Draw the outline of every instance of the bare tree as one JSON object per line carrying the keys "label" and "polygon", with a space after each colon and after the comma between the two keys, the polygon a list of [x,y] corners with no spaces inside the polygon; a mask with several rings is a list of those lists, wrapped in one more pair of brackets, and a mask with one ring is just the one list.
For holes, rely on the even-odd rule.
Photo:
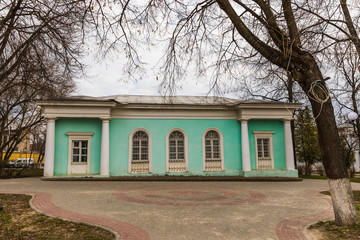
{"label": "bare tree", "polygon": [[45,149],[46,129],[44,125],[43,124],[39,124],[33,129],[31,133],[32,136],[31,152],[39,154],[38,155],[38,160],[36,166],[39,168],[43,164],[44,160]]}
{"label": "bare tree", "polygon": [[[42,0],[18,0],[10,1],[0,1],[0,150],[6,152],[1,157],[1,166],[3,166],[24,136],[31,132],[33,128],[44,120],[40,113],[36,109],[35,100],[42,97],[60,97],[65,96],[74,89],[73,76],[82,73],[83,66],[78,59],[81,55],[82,46],[85,34],[90,25],[94,26],[87,2],[78,0],[73,1],[65,0],[56,1]],[[2,137],[7,134],[7,138]]]}
{"label": "bare tree", "polygon": [[[360,99],[360,81],[359,60],[359,56],[356,51],[354,46],[351,44],[342,44],[333,50],[336,52],[332,55],[338,70],[335,76],[337,80],[332,90],[334,98],[339,106],[339,110],[340,120],[346,120],[340,124],[349,126],[349,121],[346,117],[342,118],[342,116],[346,116],[349,111],[352,111],[359,114],[359,109],[358,102]],[[359,132],[360,128],[360,122],[358,118],[352,123],[356,136],[358,143],[360,140],[360,136]]]}
{"label": "bare tree", "polygon": [[[128,76],[133,76],[134,72],[139,70],[142,62],[138,54],[139,47],[151,40],[154,32],[163,36],[171,33],[162,71],[164,78],[161,86],[165,93],[172,93],[178,80],[193,61],[196,65],[199,73],[212,72],[212,80],[214,88],[225,78],[236,81],[250,67],[262,67],[264,63],[268,63],[280,69],[297,82],[309,99],[316,121],[323,162],[326,170],[334,207],[336,222],[342,226],[358,222],[355,206],[343,156],[343,151],[337,129],[332,102],[324,74],[321,53],[335,45],[340,41],[351,41],[358,50],[359,43],[351,14],[347,8],[347,2],[343,0],[339,3],[343,12],[341,15],[327,6],[337,6],[333,0],[322,1],[280,0],[271,1],[259,0],[239,0],[167,1],[149,0],[143,5],[129,0],[109,1],[94,0],[89,2],[77,1],[15,0],[17,1],[2,1],[0,7],[2,17],[0,21],[0,81],[12,85],[15,79],[25,79],[31,69],[39,69],[38,76],[50,82],[57,79],[46,62],[50,59],[56,64],[58,76],[70,79],[82,66],[77,59],[80,53],[80,45],[76,44],[82,41],[86,30],[87,23],[92,23],[102,51],[106,53],[120,44],[128,60]],[[335,17],[344,16],[347,31],[330,21]],[[319,12],[315,10],[324,8],[329,11]],[[339,36],[334,37],[333,32]]]}
{"label": "bare tree", "polygon": [[[333,19],[332,10],[328,6],[339,6],[337,2],[331,0],[325,1],[277,0],[273,1],[257,0],[207,0],[194,2],[186,1],[157,1],[153,0],[141,6],[121,0],[113,17],[105,19],[109,24],[105,27],[116,34],[116,42],[123,45],[131,62],[135,63],[137,59],[136,50],[136,44],[131,41],[136,35],[136,31],[145,32],[145,38],[151,36],[151,32],[156,31],[164,34],[171,32],[163,68],[164,81],[161,86],[170,94],[176,87],[176,83],[183,74],[191,62],[195,63],[200,73],[212,71],[212,80],[215,87],[225,78],[232,80],[240,79],[242,74],[250,68],[261,66],[265,63],[269,63],[281,69],[295,80],[307,97],[311,105],[313,113],[316,118],[321,153],[331,192],[337,225],[347,225],[358,222],[358,217],[356,211],[341,144],[335,119],[334,110],[326,81],[329,77],[328,72],[324,69],[323,58],[320,54],[335,45],[339,40],[333,36],[334,32],[340,36],[340,41],[349,41],[349,38],[341,38],[344,33],[333,23],[328,20]],[[99,12],[104,11],[103,5],[96,5],[94,11]],[[319,13],[315,10],[324,8],[329,11]],[[348,23],[349,32],[353,32],[351,27]],[[337,10],[336,17],[342,16]],[[356,45],[356,41],[352,37],[352,42]]]}
{"label": "bare tree", "polygon": [[[266,2],[259,0],[254,1],[262,11],[262,15],[260,15],[250,9],[248,10],[253,17],[257,19],[268,32],[272,44],[269,44],[262,40],[252,32],[230,2],[226,0],[219,0],[217,3],[230,19],[238,32],[251,46],[272,63],[290,72],[293,77],[300,85],[303,91],[307,93],[313,112],[316,117],[320,147],[324,166],[327,174],[335,212],[336,223],[342,225],[346,225],[358,222],[358,218],[356,212],[350,184],[343,157],[341,144],[335,120],[334,111],[326,84],[326,77],[323,76],[318,63],[312,52],[303,47],[303,43],[291,2],[290,0],[282,0],[281,5],[271,7],[270,2]],[[281,26],[278,22],[273,10],[273,7],[283,13],[284,20]],[[248,6],[240,1],[234,1],[233,4],[241,7],[246,10]]]}
{"label": "bare tree", "polygon": [[[259,72],[255,73],[252,77],[238,81],[237,86],[231,90],[228,90],[228,92],[235,92],[239,94],[242,99],[253,98],[257,98],[269,100],[274,101],[284,101],[292,103],[306,102],[306,96],[299,86],[295,82],[290,73],[286,74],[283,69],[279,69],[279,68],[268,63],[266,67],[264,66],[259,66]],[[293,143],[294,161],[295,166],[297,169],[297,161],[295,137],[295,123],[292,119],[291,124],[292,139]],[[293,117],[296,115],[297,109],[293,113]]]}
{"label": "bare tree", "polygon": [[11,155],[23,138],[32,133],[33,129],[35,128],[45,120],[34,101],[40,97],[62,97],[66,95],[74,89],[74,84],[70,81],[61,81],[57,84],[53,83],[41,78],[37,78],[30,73],[29,73],[27,78],[21,78],[12,81],[13,87],[2,87],[8,82],[6,81],[0,82],[1,90],[2,92],[0,96],[0,151],[4,153],[1,159],[1,165],[3,168]]}

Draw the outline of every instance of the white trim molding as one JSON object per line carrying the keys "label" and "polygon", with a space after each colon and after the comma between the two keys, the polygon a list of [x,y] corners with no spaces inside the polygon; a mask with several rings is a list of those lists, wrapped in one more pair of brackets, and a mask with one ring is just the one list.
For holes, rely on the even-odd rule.
{"label": "white trim molding", "polygon": [[[85,135],[81,132],[79,132],[79,135],[73,134],[67,136],[69,136],[68,153],[68,166],[67,173],[68,175],[72,175],[72,165],[82,165],[86,165],[86,170],[85,174],[90,174],[91,153],[91,136],[94,134],[88,133]],[[86,164],[84,163],[77,163],[73,164],[72,160],[73,158],[73,151],[72,142],[74,141],[88,141],[87,156],[87,160]]]}
{"label": "white trim molding", "polygon": [[[173,128],[167,132],[166,137],[166,172],[187,172],[188,170],[188,137],[186,133],[183,129],[179,128]],[[169,148],[169,138],[171,133],[175,131],[178,131],[182,133],[184,137],[184,152],[185,166],[184,171],[170,171],[170,165],[169,161],[170,159],[169,153],[170,155]]]}
{"label": "white trim molding", "polygon": [[214,131],[218,133],[219,135],[219,143],[220,151],[221,167],[221,171],[224,171],[225,167],[224,166],[224,144],[223,135],[221,131],[219,129],[215,128],[208,128],[203,132],[202,139],[202,146],[203,164],[203,170],[204,172],[207,171],[206,168],[206,158],[205,141],[205,135],[210,131]]}
{"label": "white trim molding", "polygon": [[252,131],[253,134],[271,134],[271,135],[275,133],[275,131]]}
{"label": "white trim molding", "polygon": [[117,102],[113,99],[104,100],[104,98],[94,98],[90,100],[72,98],[67,98],[56,100],[40,100],[36,102],[42,109],[43,113],[46,118],[62,117],[69,118],[96,118],[143,119],[235,119],[239,120],[260,119],[292,119],[292,112],[301,106],[301,104],[287,103],[278,103],[262,101],[237,101],[233,99],[230,104],[224,102],[222,105],[220,97],[219,102],[210,103],[196,102],[189,104],[184,104],[173,102],[157,104],[152,101],[148,102],[140,103]]}
{"label": "white trim molding", "polygon": [[283,106],[275,105],[278,107],[276,108],[272,107],[271,105],[267,106],[264,104],[262,104],[257,106],[259,108],[255,108],[253,105],[254,108],[251,108],[239,109],[238,116],[238,120],[262,119],[292,119],[292,113],[294,109],[292,108],[287,109]]}
{"label": "white trim molding", "polygon": [[68,118],[110,118],[111,113],[111,109],[116,107],[116,102],[98,102],[66,101],[37,101],[37,104],[43,108],[43,113],[45,118],[63,117]]}
{"label": "white trim molding", "polygon": [[[256,166],[256,169],[261,170],[270,170],[274,169],[274,160],[273,141],[273,134],[276,132],[274,131],[252,131],[253,135],[254,133],[255,145],[254,144],[255,148]],[[270,168],[264,169],[260,169],[259,167],[258,150],[258,146],[257,142],[258,138],[267,139],[269,139],[269,154],[271,159]]]}
{"label": "white trim molding", "polygon": [[66,132],[66,135],[71,136],[93,136],[94,132]]}
{"label": "white trim molding", "polygon": [[140,109],[124,108],[116,108],[111,111],[111,117],[119,119],[180,119],[237,119],[238,114],[237,110],[225,109],[221,109],[214,111],[216,109],[179,109],[167,107],[166,109],[155,109],[151,108],[147,109],[138,108]]}
{"label": "white trim molding", "polygon": [[[136,128],[130,133],[129,138],[129,147],[128,154],[129,152],[128,165],[128,173],[131,174],[147,173],[151,173],[152,171],[152,137],[150,133],[147,129],[143,128]],[[148,171],[146,172],[134,172],[133,173],[132,168],[133,142],[133,135],[139,131],[143,131],[147,134],[148,138],[148,162],[149,160]]]}

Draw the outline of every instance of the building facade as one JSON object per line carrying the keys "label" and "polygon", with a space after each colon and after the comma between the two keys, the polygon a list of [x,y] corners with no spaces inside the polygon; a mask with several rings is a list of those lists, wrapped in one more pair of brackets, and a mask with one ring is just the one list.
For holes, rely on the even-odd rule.
{"label": "building facade", "polygon": [[123,176],[163,176],[167,175],[182,176],[233,176],[256,177],[297,177],[297,172],[294,168],[294,162],[290,123],[292,119],[292,111],[301,105],[256,100],[240,101],[235,99],[211,97],[169,97],[145,96],[124,96],[118,95],[106,97],[90,97],[82,96],[38,101],[47,120],[47,129],[44,177],[75,176],[100,177]]}

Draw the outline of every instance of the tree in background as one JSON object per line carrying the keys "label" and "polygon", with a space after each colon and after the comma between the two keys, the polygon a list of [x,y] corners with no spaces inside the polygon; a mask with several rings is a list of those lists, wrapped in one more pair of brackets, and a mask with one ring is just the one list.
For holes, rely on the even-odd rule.
{"label": "tree in background", "polygon": [[321,154],[317,134],[317,130],[316,126],[315,121],[308,106],[303,109],[299,109],[295,117],[295,145],[297,160],[300,162],[305,164],[305,175],[310,175],[312,168],[313,164],[321,161]]}
{"label": "tree in background", "polygon": [[42,165],[44,161],[45,149],[46,132],[46,128],[44,125],[40,124],[39,124],[32,130],[31,135],[32,141],[31,148],[31,152],[34,153],[38,153],[39,155],[37,165],[38,168]]}
{"label": "tree in background", "polygon": [[87,28],[91,23],[91,19],[86,2],[79,0],[72,1],[64,0],[55,1],[39,0],[16,0],[12,1],[0,1],[0,134],[0,152],[6,152],[0,156],[0,168],[5,166],[12,152],[25,136],[30,133],[36,126],[44,121],[41,112],[37,111],[35,101],[39,98],[54,97],[52,98],[67,96],[74,88],[73,77],[82,73],[83,66],[78,59],[81,55],[83,41]]}
{"label": "tree in background", "polygon": [[355,161],[355,151],[358,150],[358,137],[356,133],[354,131],[354,126],[349,125],[349,122],[345,123],[343,126],[339,128],[340,137],[342,141],[342,145],[344,150],[344,159],[350,176],[353,177],[355,170],[353,166],[353,165]]}

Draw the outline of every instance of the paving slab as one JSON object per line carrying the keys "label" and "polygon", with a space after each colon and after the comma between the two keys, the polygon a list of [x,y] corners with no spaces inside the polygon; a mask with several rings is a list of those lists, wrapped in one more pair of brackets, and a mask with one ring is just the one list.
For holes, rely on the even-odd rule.
{"label": "paving slab", "polygon": [[[317,221],[334,218],[330,198],[317,192],[328,189],[327,180],[305,180],[301,182],[221,182],[217,181],[205,182],[200,182],[112,181],[42,181],[38,178],[23,178],[16,179],[0,180],[0,192],[26,193],[35,196],[31,203],[35,209],[51,216],[97,225],[112,230],[121,239],[172,239],[176,240],[185,239],[252,239],[256,240],[295,239],[310,239],[306,233],[306,226]],[[360,183],[353,183],[353,189],[360,190]]]}

